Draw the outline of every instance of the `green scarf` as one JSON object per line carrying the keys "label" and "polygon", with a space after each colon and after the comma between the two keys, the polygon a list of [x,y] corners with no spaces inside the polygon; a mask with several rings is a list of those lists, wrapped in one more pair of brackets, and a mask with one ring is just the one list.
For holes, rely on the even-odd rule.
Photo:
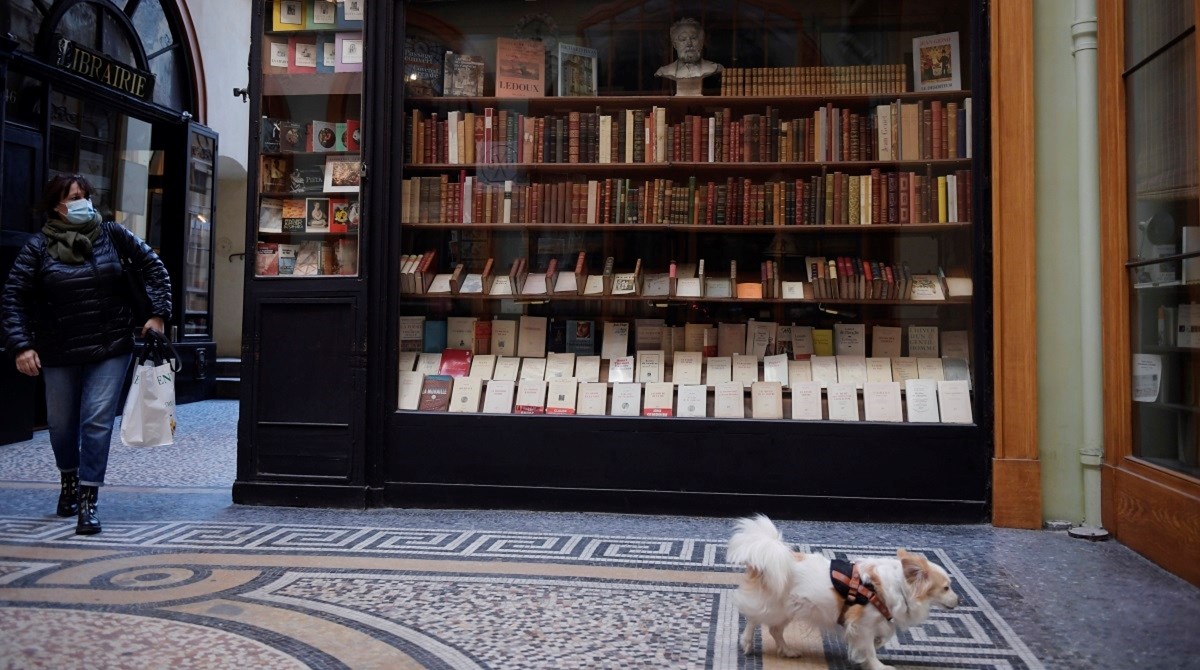
{"label": "green scarf", "polygon": [[98,213],[87,223],[75,225],[55,218],[48,219],[42,230],[47,239],[47,250],[51,257],[68,264],[80,264],[92,256],[93,243],[101,232],[100,224],[102,219]]}

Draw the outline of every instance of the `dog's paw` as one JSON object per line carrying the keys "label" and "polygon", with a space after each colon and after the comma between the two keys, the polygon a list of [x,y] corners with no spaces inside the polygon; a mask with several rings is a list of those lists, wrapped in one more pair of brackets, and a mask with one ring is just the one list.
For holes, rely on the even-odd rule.
{"label": "dog's paw", "polygon": [[755,651],[752,643],[742,643],[740,646],[742,651],[744,655],[749,656],[754,655]]}
{"label": "dog's paw", "polygon": [[785,658],[797,658],[801,656],[801,652],[797,649],[789,647],[782,647],[777,650],[778,656]]}

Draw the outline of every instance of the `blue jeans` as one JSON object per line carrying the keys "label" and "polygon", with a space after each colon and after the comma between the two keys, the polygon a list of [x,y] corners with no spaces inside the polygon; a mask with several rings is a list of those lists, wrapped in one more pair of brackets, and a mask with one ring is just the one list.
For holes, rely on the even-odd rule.
{"label": "blue jeans", "polygon": [[94,363],[43,368],[50,438],[58,468],[63,472],[78,471],[80,485],[103,486],[107,465],[114,422],[131,356],[123,354]]}

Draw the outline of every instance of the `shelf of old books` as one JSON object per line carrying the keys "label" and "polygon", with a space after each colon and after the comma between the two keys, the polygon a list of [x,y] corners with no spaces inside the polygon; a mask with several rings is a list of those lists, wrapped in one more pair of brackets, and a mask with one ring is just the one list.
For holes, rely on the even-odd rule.
{"label": "shelf of old books", "polygon": [[358,275],[360,218],[362,74],[365,46],[363,36],[364,0],[261,0],[264,31],[262,39],[262,78],[259,125],[257,214],[254,254],[255,277],[285,278]]}
{"label": "shelf of old books", "polygon": [[[393,287],[400,295],[396,408],[405,412],[949,424],[974,424],[977,212],[973,137],[975,96],[962,74],[958,31],[928,34],[884,49],[874,62],[716,64],[730,56],[738,9],[702,2],[722,44],[716,54],[700,55],[707,25],[689,17],[661,15],[663,67],[627,68],[620,37],[589,29],[591,18],[626,11],[567,2],[560,12],[512,16],[448,7],[407,6],[404,83],[401,196],[401,248]],[[580,12],[575,37],[544,38],[548,18]],[[540,26],[530,34],[506,29],[508,19]],[[430,28],[448,24],[463,30],[460,39]],[[639,26],[660,10],[640,6]]]}

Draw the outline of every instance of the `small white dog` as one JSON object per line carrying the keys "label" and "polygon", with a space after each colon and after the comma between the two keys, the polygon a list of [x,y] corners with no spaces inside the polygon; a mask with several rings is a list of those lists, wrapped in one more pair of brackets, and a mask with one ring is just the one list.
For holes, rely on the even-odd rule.
{"label": "small white dog", "polygon": [[780,656],[793,657],[800,655],[784,641],[783,632],[788,623],[796,618],[826,631],[842,627],[850,660],[870,670],[885,670],[891,667],[880,662],[875,652],[901,630],[925,621],[933,604],[952,609],[960,602],[944,569],[924,558],[900,549],[895,557],[868,558],[853,564],[842,561],[832,561],[822,555],[793,552],[769,518],[761,515],[740,520],[727,548],[727,561],[747,566],[744,578],[734,597],[736,605],[748,622],[740,640],[743,652],[750,654],[758,625],[767,625]]}

